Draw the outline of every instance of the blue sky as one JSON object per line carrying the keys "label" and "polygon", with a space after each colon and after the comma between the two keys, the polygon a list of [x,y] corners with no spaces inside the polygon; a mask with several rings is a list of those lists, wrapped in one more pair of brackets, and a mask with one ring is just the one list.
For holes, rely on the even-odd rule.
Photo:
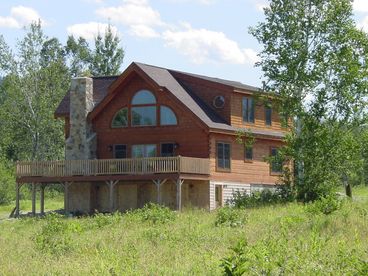
{"label": "blue sky", "polygon": [[[248,34],[248,28],[263,20],[263,13],[262,8],[267,4],[268,0],[72,0],[55,1],[47,0],[1,0],[0,5],[0,33],[13,48],[18,39],[24,35],[23,27],[31,22],[40,18],[43,22],[45,34],[56,37],[64,43],[69,35],[83,36],[88,39],[93,39],[99,30],[102,34],[108,21],[115,26],[114,31],[120,36],[122,45],[126,52],[123,69],[133,61],[137,61],[164,67],[221,78],[240,81],[247,84],[259,86],[261,82],[261,71],[253,66],[260,48],[255,39]],[[354,12],[358,26],[368,31],[368,0],[354,0]]]}

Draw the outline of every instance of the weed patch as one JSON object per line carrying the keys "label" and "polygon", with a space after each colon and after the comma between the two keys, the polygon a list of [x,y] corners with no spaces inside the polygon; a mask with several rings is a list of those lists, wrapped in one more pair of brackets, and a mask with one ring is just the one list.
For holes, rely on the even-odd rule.
{"label": "weed patch", "polygon": [[121,213],[117,212],[116,212],[112,214],[106,214],[98,213],[94,215],[91,219],[90,224],[91,225],[95,228],[102,228],[108,226],[115,225],[121,222],[122,218],[122,217]]}
{"label": "weed patch", "polygon": [[218,226],[240,227],[244,226],[248,220],[248,216],[246,215],[245,211],[241,209],[237,209],[230,207],[226,207],[220,208],[217,212],[216,216],[215,225]]}
{"label": "weed patch", "polygon": [[147,221],[154,224],[162,224],[174,221],[176,219],[176,215],[174,211],[173,211],[167,207],[163,206],[153,203],[147,203],[143,208],[132,211],[130,214],[137,217],[142,221]]}
{"label": "weed patch", "polygon": [[54,214],[47,215],[45,219],[46,223],[44,224],[40,233],[36,235],[35,240],[36,246],[39,250],[53,254],[60,255],[71,250],[73,246],[72,241],[72,233],[78,233],[82,232],[82,228],[80,224],[76,221],[70,222],[67,221],[60,215],[53,213]]}

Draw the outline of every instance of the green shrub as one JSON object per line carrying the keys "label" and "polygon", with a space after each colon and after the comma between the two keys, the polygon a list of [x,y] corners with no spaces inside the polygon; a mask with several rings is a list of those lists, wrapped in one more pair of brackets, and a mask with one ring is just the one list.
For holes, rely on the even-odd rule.
{"label": "green shrub", "polygon": [[285,256],[285,252],[287,249],[287,239],[278,239],[270,237],[260,241],[253,245],[249,245],[246,240],[242,239],[238,243],[232,250],[232,254],[227,258],[223,258],[221,265],[225,275],[280,275],[284,274],[284,270],[287,260],[287,256]]}
{"label": "green shrub", "polygon": [[236,227],[240,227],[244,226],[247,221],[248,218],[244,211],[245,210],[241,210],[226,206],[226,207],[221,208],[217,211],[215,223],[216,226],[225,226]]}
{"label": "green shrub", "polygon": [[315,214],[323,214],[328,215],[340,209],[342,205],[342,200],[338,199],[336,195],[332,194],[330,194],[312,203],[307,204],[306,206],[306,210],[308,213]]}
{"label": "green shrub", "polygon": [[72,233],[81,233],[82,229],[81,225],[75,221],[67,221],[62,217],[64,216],[54,213],[45,216],[46,223],[43,226],[40,233],[37,234],[35,238],[35,242],[38,249],[42,251],[57,255],[60,255],[71,250],[73,244],[71,239],[72,237]]}
{"label": "green shrub", "polygon": [[[221,260],[221,265],[224,275],[323,275],[327,274],[340,275],[367,275],[368,269],[368,262],[362,258],[363,251],[352,249],[350,244],[343,242],[332,242],[329,237],[322,237],[319,232],[312,231],[301,236],[294,236],[289,232],[285,232],[280,235],[270,232],[268,236],[251,244],[244,239],[242,239],[232,248],[229,256]],[[320,256],[326,256],[322,262]]]}
{"label": "green shrub", "polygon": [[281,203],[289,202],[293,200],[292,191],[288,186],[284,185],[280,185],[274,190],[266,189],[248,194],[247,192],[243,192],[237,191],[233,193],[233,197],[228,203],[238,208],[246,208],[262,206]]}
{"label": "green shrub", "polygon": [[153,203],[149,203],[143,206],[143,208],[132,211],[131,214],[138,217],[143,221],[148,221],[155,224],[157,223],[161,224],[173,221],[176,219],[176,215],[174,211],[167,207]]}

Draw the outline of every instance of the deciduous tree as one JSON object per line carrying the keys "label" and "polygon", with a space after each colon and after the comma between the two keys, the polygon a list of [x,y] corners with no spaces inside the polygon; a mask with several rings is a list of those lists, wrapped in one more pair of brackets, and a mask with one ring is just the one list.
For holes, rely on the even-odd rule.
{"label": "deciduous tree", "polygon": [[288,144],[282,152],[292,158],[297,165],[298,174],[294,178],[299,198],[306,200],[312,200],[326,194],[344,178],[359,161],[351,147],[356,144],[352,139],[351,132],[364,122],[368,84],[367,80],[368,42],[367,34],[357,29],[352,16],[352,5],[350,0],[271,0],[269,7],[265,8],[265,20],[250,31],[258,40],[263,48],[260,54],[261,61],[257,64],[263,69],[266,90],[277,94],[280,100],[279,113],[295,119],[290,135],[287,139]]}

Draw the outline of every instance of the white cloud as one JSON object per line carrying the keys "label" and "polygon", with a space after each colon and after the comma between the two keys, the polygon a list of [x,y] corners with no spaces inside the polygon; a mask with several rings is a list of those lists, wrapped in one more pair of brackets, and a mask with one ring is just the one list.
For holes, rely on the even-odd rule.
{"label": "white cloud", "polygon": [[151,38],[158,37],[161,35],[158,33],[152,28],[148,26],[144,25],[132,25],[129,32],[132,35],[143,38]]}
{"label": "white cloud", "polygon": [[[73,35],[76,37],[82,37],[88,40],[94,39],[99,33],[103,36],[105,33],[108,26],[108,24],[96,22],[88,22],[90,23],[75,24],[67,27],[67,31],[68,35]],[[119,35],[117,28],[113,26],[111,26],[111,30],[114,35]]]}
{"label": "white cloud", "polygon": [[0,16],[0,27],[13,28],[21,28],[39,20],[41,20],[41,24],[45,25],[46,23],[41,17],[37,11],[31,8],[23,6],[16,6],[11,8],[9,16]]}
{"label": "white cloud", "polygon": [[162,34],[167,46],[175,48],[185,55],[189,57],[191,61],[198,64],[210,61],[215,61],[223,63],[242,64],[254,64],[258,59],[257,54],[254,50],[246,48],[242,50],[236,42],[226,37],[225,33],[213,31],[205,29],[194,29],[187,25],[185,30],[181,31],[166,31]]}
{"label": "white cloud", "polygon": [[108,19],[117,24],[121,24],[130,28],[130,33],[137,36],[142,37],[150,38],[158,36],[157,32],[154,28],[165,25],[165,23],[161,20],[160,13],[149,5],[148,0],[123,0],[123,2],[120,6],[112,7],[106,7],[98,9],[96,13],[103,18]]}
{"label": "white cloud", "polygon": [[366,0],[354,0],[353,4],[353,8],[355,11],[362,12],[368,12],[368,1]]}

